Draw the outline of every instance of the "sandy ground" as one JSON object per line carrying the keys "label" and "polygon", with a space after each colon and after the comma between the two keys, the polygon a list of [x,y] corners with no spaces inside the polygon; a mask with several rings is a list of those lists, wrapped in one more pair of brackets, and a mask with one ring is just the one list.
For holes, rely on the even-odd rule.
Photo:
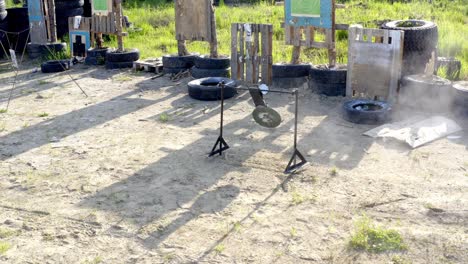
{"label": "sandy ground", "polygon": [[[442,139],[414,150],[397,142],[376,140],[360,135],[373,126],[351,124],[340,118],[339,111],[343,99],[320,97],[301,87],[299,148],[311,164],[306,169],[289,177],[282,173],[292,153],[294,100],[292,96],[266,95],[267,102],[281,113],[284,121],[280,127],[272,130],[260,127],[251,119],[252,103],[246,92],[226,101],[225,138],[231,148],[224,157],[206,158],[218,135],[219,103],[196,101],[187,96],[187,78],[175,83],[164,77],[151,81],[152,74],[78,66],[69,72],[88,93],[87,99],[65,73],[43,75],[31,66],[19,73],[17,86],[8,112],[0,114],[0,241],[10,247],[0,258],[2,263],[468,263],[468,132],[458,133],[459,137]],[[373,254],[349,249],[348,244],[356,222],[364,213],[379,226],[399,230],[408,246],[408,251]],[[5,108],[14,73],[1,64],[0,81],[0,108]],[[458,120],[460,125],[468,130],[468,121]],[[170,117],[166,122],[161,115]]]}

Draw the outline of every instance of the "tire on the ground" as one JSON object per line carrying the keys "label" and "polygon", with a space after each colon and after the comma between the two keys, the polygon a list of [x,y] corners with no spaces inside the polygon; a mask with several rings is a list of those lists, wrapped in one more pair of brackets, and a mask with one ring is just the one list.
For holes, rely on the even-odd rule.
{"label": "tire on the ground", "polygon": [[194,66],[195,67],[192,67],[190,71],[192,76],[193,77],[197,79],[211,77],[230,77],[230,69],[200,69]]}
{"label": "tire on the ground", "polygon": [[273,64],[272,67],[272,77],[275,78],[287,78],[304,77],[309,75],[309,72],[311,68],[311,64]]}
{"label": "tire on the ground", "polygon": [[162,59],[164,68],[187,68],[185,69],[191,68],[194,64],[195,58],[198,56],[194,54],[190,54],[190,55],[183,56],[173,55],[164,55]]}
{"label": "tire on the ground", "polygon": [[131,61],[130,63],[129,61],[125,62],[116,62],[106,61],[105,64],[106,68],[109,69],[117,69],[128,68],[132,68],[133,66],[133,62]]}
{"label": "tire on the ground", "polygon": [[455,114],[462,117],[468,118],[468,81],[457,81],[459,82],[454,82],[452,87],[453,87],[452,93],[453,97],[452,109]]}
{"label": "tire on the ground", "polygon": [[49,73],[62,72],[70,69],[70,61],[68,60],[50,60],[52,61],[47,61],[41,64],[41,71],[44,73]]}
{"label": "tire on the ground", "polygon": [[122,52],[118,52],[114,50],[109,50],[106,54],[106,62],[133,62],[138,60],[140,56],[140,53],[138,49],[127,49],[129,50],[125,50]]}
{"label": "tire on the ground", "polygon": [[382,124],[389,121],[391,117],[392,112],[392,108],[390,104],[386,102],[362,99],[348,101],[343,104],[342,113],[343,118],[348,121],[354,123],[358,124],[362,124],[375,125]]}
{"label": "tire on the ground", "polygon": [[196,56],[194,60],[194,66],[200,69],[225,69],[230,67],[230,58],[227,57],[211,58],[209,56],[203,55],[205,56]]}
{"label": "tire on the ground", "polygon": [[224,99],[228,99],[232,97],[237,93],[235,81],[231,79],[222,77],[208,77],[210,78],[205,78],[194,80],[188,83],[188,92],[189,96],[193,98],[198,100],[209,101],[217,100],[221,99],[221,89],[218,85],[219,83],[224,81],[225,85],[224,89],[223,94]]}
{"label": "tire on the ground", "polygon": [[85,64],[88,65],[101,65],[105,64],[106,57],[106,53],[107,53],[109,49],[108,47],[105,47],[101,48],[91,48],[87,50],[87,52],[85,60]]}
{"label": "tire on the ground", "polygon": [[422,74],[416,75],[409,75],[402,78],[398,101],[402,105],[419,110],[422,110],[432,112],[444,112],[449,110],[450,103],[452,100],[452,83],[448,80],[434,75],[430,76],[426,76]]}
{"label": "tire on the ground", "polygon": [[346,96],[346,86],[347,70],[345,65],[338,65],[331,69],[323,65],[311,66],[309,77],[309,88],[316,93],[321,94],[328,96]]}

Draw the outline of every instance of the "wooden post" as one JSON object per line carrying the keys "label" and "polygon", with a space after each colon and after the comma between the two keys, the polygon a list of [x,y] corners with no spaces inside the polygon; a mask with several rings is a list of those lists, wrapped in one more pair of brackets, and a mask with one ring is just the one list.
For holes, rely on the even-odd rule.
{"label": "wooden post", "polygon": [[299,64],[300,60],[301,46],[293,46],[292,57],[291,64]]}
{"label": "wooden post", "polygon": [[113,0],[115,13],[116,13],[116,26],[117,34],[118,50],[119,52],[123,52],[124,50],[123,40],[122,27],[122,15],[121,4],[121,0]]}
{"label": "wooden post", "polygon": [[211,24],[210,22],[211,28],[211,33],[210,52],[210,57],[213,58],[217,58],[218,56],[218,46],[217,42],[216,23],[215,10],[214,8],[213,1],[211,0],[211,10],[210,14]]}
{"label": "wooden post", "polygon": [[184,56],[188,55],[188,51],[186,45],[185,40],[177,40],[178,48],[178,56]]}
{"label": "wooden post", "polygon": [[329,53],[329,67],[331,68],[335,67],[336,63],[336,53],[335,32],[336,28],[335,21],[335,0],[332,0],[332,23],[331,30],[328,32],[330,35],[326,37],[329,38],[328,42],[330,46],[328,51]]}
{"label": "wooden post", "polygon": [[48,8],[50,27],[50,41],[53,43],[57,42],[56,20],[55,9],[55,0],[48,0]]}

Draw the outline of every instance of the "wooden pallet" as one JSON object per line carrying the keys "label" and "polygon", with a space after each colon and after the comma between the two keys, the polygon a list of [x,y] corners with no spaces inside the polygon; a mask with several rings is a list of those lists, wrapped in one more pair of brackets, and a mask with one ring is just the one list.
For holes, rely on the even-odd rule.
{"label": "wooden pallet", "polygon": [[359,25],[354,25],[349,28],[348,41],[348,66],[346,90],[346,95],[350,97],[367,98],[379,100],[386,100],[391,102],[396,100],[398,84],[401,76],[404,31],[376,29],[366,29]]}
{"label": "wooden pallet", "polygon": [[162,73],[163,69],[162,58],[157,58],[155,59],[147,59],[143,61],[139,60],[134,62],[133,65],[133,69],[136,71],[141,71],[158,73]]}
{"label": "wooden pallet", "polygon": [[[272,56],[272,50],[273,42],[272,38],[273,34],[273,26],[269,24],[251,24],[233,23],[231,30],[231,77],[236,80],[241,80],[251,84],[258,84],[260,79],[263,84],[272,84],[272,65],[273,61]],[[248,30],[250,26],[250,33]]]}

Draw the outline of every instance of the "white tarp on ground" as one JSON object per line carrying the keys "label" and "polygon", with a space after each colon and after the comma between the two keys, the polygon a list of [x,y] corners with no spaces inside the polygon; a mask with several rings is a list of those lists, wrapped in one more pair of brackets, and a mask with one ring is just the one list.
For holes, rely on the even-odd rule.
{"label": "white tarp on ground", "polygon": [[425,144],[459,131],[463,130],[455,121],[441,116],[436,116],[422,120],[419,118],[414,118],[407,120],[390,124],[386,124],[368,131],[363,134],[375,138],[379,137],[384,138],[393,138],[397,140],[405,142],[413,148],[416,148]]}

